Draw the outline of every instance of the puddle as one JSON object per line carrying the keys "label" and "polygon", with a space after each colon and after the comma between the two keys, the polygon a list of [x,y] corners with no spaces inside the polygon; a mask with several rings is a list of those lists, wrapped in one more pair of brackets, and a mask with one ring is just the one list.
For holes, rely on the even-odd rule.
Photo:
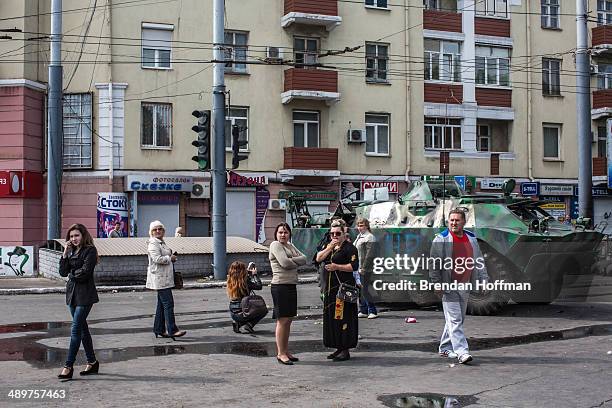
{"label": "puddle", "polygon": [[416,394],[407,393],[403,394],[382,395],[378,397],[378,400],[382,402],[384,406],[395,408],[459,408],[468,406],[477,403],[478,399],[473,396],[449,396],[438,394],[428,393]]}
{"label": "puddle", "polygon": [[[212,322],[208,319],[182,324],[180,328],[192,331],[223,328],[225,331],[221,335],[217,332],[212,335],[198,333],[196,337],[185,337],[175,342],[168,340],[162,343],[131,347],[118,347],[95,350],[101,362],[125,361],[143,357],[177,354],[231,354],[255,357],[267,357],[276,355],[276,348],[273,330],[263,327],[253,335],[243,335],[242,340],[232,341],[231,325],[226,309],[216,311],[204,311],[177,313],[176,316],[191,316],[218,313],[220,320]],[[37,367],[45,367],[56,366],[65,360],[67,350],[43,344],[40,340],[69,337],[71,322],[33,322],[0,326],[0,334],[27,333],[17,337],[13,336],[0,339],[0,361],[25,361]],[[508,337],[492,338],[470,338],[470,349],[475,350],[483,350],[516,345],[550,341],[574,339],[592,336],[605,336],[612,335],[612,324],[601,324],[556,331],[547,331],[531,334]],[[142,315],[93,320],[89,321],[90,329],[95,341],[95,336],[145,333],[153,338],[151,326],[153,315]],[[407,343],[378,337],[376,341],[365,340],[359,343],[357,351],[364,352],[406,351],[435,352],[438,346],[438,340]],[[300,340],[299,335],[291,342],[294,352],[328,352],[319,339],[309,340]],[[388,405],[407,407],[446,407],[438,402],[429,402],[417,399],[414,395],[399,395],[395,398],[404,405]],[[133,323],[126,323],[124,327],[116,328],[94,327],[102,323],[140,320],[147,319],[146,323],[138,322],[148,327],[133,327]],[[295,320],[321,320],[320,307],[302,307],[316,313],[298,316]],[[411,405],[413,400],[431,404],[429,405]],[[271,313],[261,323],[272,323]],[[429,398],[422,395],[418,398]],[[83,358],[81,352],[78,358]]]}

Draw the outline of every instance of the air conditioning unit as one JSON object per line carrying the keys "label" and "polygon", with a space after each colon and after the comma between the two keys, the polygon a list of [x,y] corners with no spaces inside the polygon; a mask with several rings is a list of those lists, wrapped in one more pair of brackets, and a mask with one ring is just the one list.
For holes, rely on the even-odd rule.
{"label": "air conditioning unit", "polygon": [[366,131],[362,129],[350,129],[348,132],[348,143],[365,143],[366,141]]}
{"label": "air conditioning unit", "polygon": [[590,73],[593,74],[597,74],[599,73],[599,69],[598,65],[590,65]]}
{"label": "air conditioning unit", "polygon": [[268,209],[271,210],[286,210],[287,204],[286,199],[270,199],[268,205]]}
{"label": "air conditioning unit", "polygon": [[283,52],[282,48],[270,46],[266,48],[266,61],[269,62],[281,62],[283,57]]}
{"label": "air conditioning unit", "polygon": [[190,197],[193,199],[209,199],[210,197],[210,183],[204,182],[200,182],[202,183],[193,183],[192,191]]}

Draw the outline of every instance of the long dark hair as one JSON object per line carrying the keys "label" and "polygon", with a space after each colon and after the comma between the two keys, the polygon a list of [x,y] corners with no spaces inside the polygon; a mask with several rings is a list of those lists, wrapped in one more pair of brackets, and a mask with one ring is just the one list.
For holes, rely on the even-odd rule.
{"label": "long dark hair", "polygon": [[274,240],[278,240],[277,238],[277,234],[278,230],[282,227],[282,228],[286,229],[289,235],[289,240],[291,240],[291,229],[287,222],[280,222],[276,227],[274,234]]}
{"label": "long dark hair", "polygon": [[91,235],[87,229],[83,224],[77,223],[71,226],[67,231],[65,240],[68,242],[70,241],[70,234],[72,230],[77,230],[81,233],[82,237],[81,243],[81,247],[85,248],[86,247],[93,247],[94,245],[93,239]]}

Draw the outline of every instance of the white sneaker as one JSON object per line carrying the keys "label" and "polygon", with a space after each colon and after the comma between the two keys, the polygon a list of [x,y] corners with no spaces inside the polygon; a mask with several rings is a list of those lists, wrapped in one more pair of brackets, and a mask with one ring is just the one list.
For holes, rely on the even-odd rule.
{"label": "white sneaker", "polygon": [[373,313],[371,313],[366,317],[369,319],[374,319],[378,317],[378,315]]}
{"label": "white sneaker", "polygon": [[460,364],[465,364],[470,362],[473,360],[472,356],[468,353],[464,353],[466,354],[461,355],[458,360]]}
{"label": "white sneaker", "polygon": [[360,312],[358,314],[358,318],[364,318],[368,317],[368,315]]}

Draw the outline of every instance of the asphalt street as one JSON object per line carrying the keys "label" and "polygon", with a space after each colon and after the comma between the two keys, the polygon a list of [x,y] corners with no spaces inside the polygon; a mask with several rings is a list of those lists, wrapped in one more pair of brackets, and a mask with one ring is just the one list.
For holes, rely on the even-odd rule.
{"label": "asphalt street", "polygon": [[[571,291],[565,292],[561,302],[546,306],[510,305],[500,315],[487,317],[469,316],[465,326],[474,360],[468,367],[438,356],[435,348],[444,323],[442,312],[435,307],[424,309],[385,309],[377,320],[360,319],[360,343],[348,362],[332,362],[324,357],[331,351],[322,346],[321,302],[316,284],[298,285],[299,316],[292,326],[290,349],[301,360],[293,366],[282,366],[275,360],[274,323],[270,313],[256,328],[256,335],[238,334],[232,332],[224,288],[215,288],[174,291],[178,326],[188,331],[187,336],[176,341],[155,338],[151,330],[156,297],[154,292],[102,293],[90,316],[89,323],[101,368],[99,376],[81,377],[76,372],[73,381],[61,382],[56,377],[65,359],[69,336],[70,319],[62,294],[0,296],[0,385],[0,406],[57,406],[276,407],[445,407],[471,406],[493,407],[612,407],[612,287],[607,280],[598,280],[586,302],[578,301]],[[66,398],[14,398],[15,390],[64,390]],[[265,287],[262,294],[271,307],[269,288]],[[408,316],[416,317],[418,323],[408,324],[403,320]],[[83,364],[84,355],[80,350],[77,364]]]}

